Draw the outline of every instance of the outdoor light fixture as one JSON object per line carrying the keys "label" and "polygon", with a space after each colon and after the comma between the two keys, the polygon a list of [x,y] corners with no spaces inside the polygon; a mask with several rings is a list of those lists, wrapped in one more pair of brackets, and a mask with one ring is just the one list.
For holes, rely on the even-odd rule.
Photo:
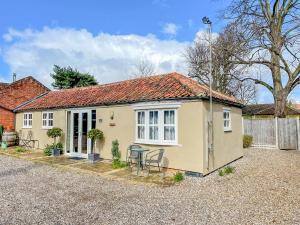
{"label": "outdoor light fixture", "polygon": [[212,23],[209,18],[205,16],[205,17],[202,18],[202,22],[205,24],[210,24],[211,26]]}

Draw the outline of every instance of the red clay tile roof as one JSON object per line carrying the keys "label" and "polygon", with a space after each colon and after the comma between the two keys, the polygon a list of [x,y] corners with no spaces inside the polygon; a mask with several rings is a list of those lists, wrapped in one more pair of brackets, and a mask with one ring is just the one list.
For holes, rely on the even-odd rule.
{"label": "red clay tile roof", "polygon": [[[246,106],[242,109],[243,115],[274,115],[275,113],[275,105],[273,104],[256,104],[254,105],[248,105]],[[294,108],[288,106],[287,105],[285,109],[286,115],[300,115],[300,111]]]}
{"label": "red clay tile roof", "polygon": [[[209,89],[205,86],[199,84],[195,81],[183,75],[175,73],[166,74],[146,77],[95,86],[76,88],[50,92],[46,95],[33,101],[32,102],[17,109],[17,111],[22,111],[34,109],[36,110],[45,109],[66,108],[90,106],[105,105],[150,101],[161,100],[199,98],[206,98],[208,95]],[[241,103],[233,97],[224,95],[217,92],[213,92],[213,97],[217,100],[225,101],[230,104],[241,106]]]}
{"label": "red clay tile roof", "polygon": [[9,84],[7,83],[0,82],[0,90],[7,87]]}
{"label": "red clay tile roof", "polygon": [[10,84],[7,84],[4,88],[0,89],[0,107],[10,110],[14,109],[18,106],[37,96],[50,91],[49,89],[32,77],[30,76],[29,76],[22,79],[16,81]]}

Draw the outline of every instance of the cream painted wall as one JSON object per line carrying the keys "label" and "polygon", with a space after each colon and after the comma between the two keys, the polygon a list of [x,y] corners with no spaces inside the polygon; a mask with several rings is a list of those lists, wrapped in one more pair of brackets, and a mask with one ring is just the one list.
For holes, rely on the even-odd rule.
{"label": "cream painted wall", "polygon": [[[44,149],[47,144],[51,144],[53,143],[53,139],[48,138],[46,132],[47,134],[47,129],[43,129],[42,126],[42,112],[40,111],[34,111],[33,113],[32,111],[33,117],[33,121],[32,128],[23,128],[23,113],[17,113],[16,116],[16,130],[18,133],[21,129],[22,131],[23,138],[27,138],[28,131],[32,131],[33,137],[33,139],[39,140],[39,148]],[[53,112],[54,120],[53,119],[54,127],[59,127],[63,130],[64,134],[61,138],[60,142],[64,143],[65,139],[66,130],[65,127],[65,111],[63,110],[55,110],[46,112]]]}
{"label": "cream painted wall", "polygon": [[[204,166],[203,170],[205,174],[217,169],[225,165],[230,162],[243,156],[242,137],[242,110],[239,108],[228,106],[221,104],[213,103],[213,119],[214,127],[213,125],[214,145],[214,152],[209,157],[209,168],[208,170],[207,157],[206,155],[207,151],[204,151]],[[232,131],[224,131],[223,127],[224,123],[223,118],[223,109],[225,108],[231,110],[231,121]],[[204,102],[203,112],[205,124],[207,125],[208,118],[209,112],[209,102]],[[207,147],[207,131],[204,136],[205,141],[204,145],[204,149],[208,148]],[[203,128],[207,130],[207,126]]]}
{"label": "cream painted wall", "polygon": [[[152,150],[160,148],[165,148],[165,153],[163,163],[165,167],[198,172],[202,172],[203,164],[203,128],[202,101],[193,102],[189,101],[190,102],[184,102],[178,109],[178,146],[165,146],[143,145],[146,148]],[[126,158],[127,147],[131,144],[135,142],[135,112],[132,105],[121,105],[119,106],[97,107],[97,122],[96,127],[104,132],[105,140],[101,143],[97,143],[97,147],[96,152],[99,152],[102,158],[111,159],[111,149],[112,141],[116,139],[119,141],[122,158],[124,161]],[[47,137],[46,130],[42,130],[42,112],[33,112],[33,126],[32,130],[36,139],[40,140],[40,147],[43,148],[46,144],[50,144],[53,141]],[[62,128],[66,134],[65,110],[54,110],[54,126]],[[23,113],[18,113],[17,116],[16,126],[18,130],[22,129],[23,117]],[[110,119],[112,112],[114,115],[114,120]],[[25,132],[30,129],[23,129]],[[100,118],[103,122],[98,122]],[[111,126],[112,122],[115,126]]]}

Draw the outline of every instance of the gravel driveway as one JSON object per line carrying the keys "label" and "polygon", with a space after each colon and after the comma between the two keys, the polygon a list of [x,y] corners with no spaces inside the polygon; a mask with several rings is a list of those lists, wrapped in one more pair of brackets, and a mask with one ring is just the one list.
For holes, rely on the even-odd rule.
{"label": "gravel driveway", "polygon": [[234,163],[236,174],[222,177],[215,173],[204,178],[188,178],[182,184],[168,188],[145,186],[141,184],[135,185],[118,181],[113,181],[97,176],[66,171],[5,156],[0,156],[0,224],[190,224],[300,224],[300,151],[258,150],[252,149],[247,151],[245,157]]}

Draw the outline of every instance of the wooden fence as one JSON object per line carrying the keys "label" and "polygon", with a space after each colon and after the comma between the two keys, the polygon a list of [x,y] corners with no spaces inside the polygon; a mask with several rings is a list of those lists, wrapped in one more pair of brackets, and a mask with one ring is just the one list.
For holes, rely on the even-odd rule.
{"label": "wooden fence", "polygon": [[253,142],[252,146],[255,147],[268,148],[291,149],[300,149],[300,135],[299,118],[256,118],[254,119],[244,119],[243,122],[244,130],[244,134],[247,134],[253,136]]}

